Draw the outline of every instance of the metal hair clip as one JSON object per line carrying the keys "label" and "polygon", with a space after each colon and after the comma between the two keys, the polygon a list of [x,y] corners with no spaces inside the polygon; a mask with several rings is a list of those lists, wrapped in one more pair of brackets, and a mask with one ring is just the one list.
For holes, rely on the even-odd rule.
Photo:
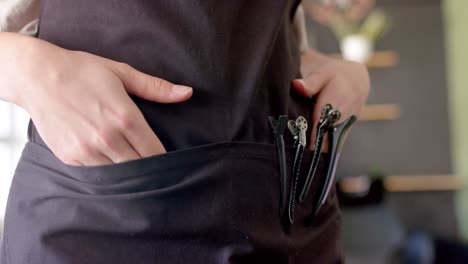
{"label": "metal hair clip", "polygon": [[284,139],[283,135],[287,127],[288,117],[285,115],[281,115],[277,121],[271,115],[269,118],[269,122],[274,134],[277,147],[278,156],[279,162],[280,186],[280,216],[282,220],[282,216],[283,217],[287,202],[286,197],[287,188],[286,184],[287,180],[286,161],[285,146]]}
{"label": "metal hair clip", "polygon": [[331,128],[329,132],[329,137],[330,143],[329,147],[330,159],[329,165],[327,171],[325,182],[318,202],[314,212],[314,216],[317,215],[321,208],[323,206],[327,199],[331,189],[335,181],[336,171],[338,161],[340,156],[340,152],[344,142],[344,138],[346,134],[350,127],[354,124],[357,119],[357,117],[353,115],[343,123],[337,126]]}
{"label": "metal hair clip", "polygon": [[307,196],[316,172],[320,158],[322,152],[321,151],[326,134],[333,128],[334,123],[338,121],[341,117],[341,113],[336,109],[333,108],[331,104],[327,104],[323,106],[320,120],[319,121],[317,127],[314,151],[312,161],[303,187],[301,193],[299,200],[300,202],[304,202]]}
{"label": "metal hair clip", "polygon": [[296,147],[294,162],[293,161],[292,177],[290,187],[289,202],[288,213],[290,225],[294,223],[294,217],[296,198],[297,184],[298,186],[301,165],[303,156],[307,143],[306,137],[306,133],[308,126],[306,118],[300,115],[295,121],[291,120],[288,123],[288,127],[291,133],[297,141],[297,145],[295,142],[295,149]]}

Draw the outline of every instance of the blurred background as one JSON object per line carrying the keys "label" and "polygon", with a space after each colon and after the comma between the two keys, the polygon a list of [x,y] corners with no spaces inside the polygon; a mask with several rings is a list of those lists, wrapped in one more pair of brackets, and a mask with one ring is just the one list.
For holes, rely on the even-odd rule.
{"label": "blurred background", "polygon": [[303,3],[307,18],[309,43],[321,52],[368,64],[371,77],[372,90],[367,107],[350,134],[343,153],[338,173],[339,196],[343,209],[343,242],[348,263],[468,263],[468,251],[464,243],[468,238],[468,196],[465,189],[468,178],[468,140],[463,132],[468,130],[468,103],[468,73],[465,69],[468,61],[468,0],[307,0]]}
{"label": "blurred background", "polygon": [[0,234],[3,230],[3,222],[5,209],[11,180],[18,161],[27,138],[27,129],[29,117],[25,111],[20,108],[0,100],[0,230]]}
{"label": "blurred background", "polygon": [[[372,84],[372,90],[368,104],[359,121],[350,134],[340,162],[337,185],[339,196],[343,209],[343,243],[347,263],[467,263],[468,248],[464,245],[468,238],[468,192],[466,188],[468,180],[468,139],[463,132],[468,130],[468,104],[464,104],[468,97],[468,73],[464,71],[468,62],[468,0],[303,0],[309,44],[322,52],[335,56],[364,63],[369,67]],[[0,100],[0,225],[3,217],[10,181],[26,138],[28,115],[23,111]]]}

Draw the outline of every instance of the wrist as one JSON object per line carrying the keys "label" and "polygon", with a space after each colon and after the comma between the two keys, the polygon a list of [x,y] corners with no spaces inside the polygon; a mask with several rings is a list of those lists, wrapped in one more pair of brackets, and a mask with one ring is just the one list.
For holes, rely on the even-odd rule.
{"label": "wrist", "polygon": [[17,59],[17,68],[15,72],[17,82],[16,91],[16,104],[29,112],[28,105],[28,100],[35,97],[37,91],[40,87],[40,80],[46,76],[43,76],[44,70],[47,70],[48,66],[48,60],[44,48],[44,42],[40,40],[30,37],[23,37],[18,42],[17,47],[14,52]]}
{"label": "wrist", "polygon": [[0,97],[1,99],[17,105],[22,106],[23,88],[28,82],[28,77],[25,73],[25,65],[30,64],[34,59],[27,54],[33,49],[34,49],[36,45],[33,38],[20,35],[21,34],[2,32],[4,33],[0,33],[0,72],[3,74],[0,77]]}
{"label": "wrist", "polygon": [[13,34],[10,39],[9,55],[8,55],[10,63],[6,71],[10,73],[7,75],[9,80],[10,102],[19,106],[30,113],[31,108],[37,103],[47,99],[48,93],[42,89],[49,87],[48,79],[57,72],[57,61],[60,61],[59,55],[63,49],[42,40],[17,34]]}

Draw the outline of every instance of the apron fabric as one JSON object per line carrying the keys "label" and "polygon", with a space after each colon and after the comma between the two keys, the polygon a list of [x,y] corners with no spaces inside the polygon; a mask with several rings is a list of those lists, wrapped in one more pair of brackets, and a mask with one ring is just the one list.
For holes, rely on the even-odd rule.
{"label": "apron fabric", "polygon": [[[128,1],[106,0],[42,0],[39,37],[64,48],[84,51],[127,63],[146,73],[194,88],[194,95],[189,101],[179,104],[168,105],[132,98],[143,113],[147,121],[166,147],[168,153],[117,164],[89,167],[69,166],[57,159],[44,142],[31,121],[28,133],[29,139],[14,175],[7,207],[1,255],[1,261],[6,264],[27,263],[214,263],[342,263],[339,239],[340,215],[334,189],[317,217],[312,222],[306,221],[318,198],[328,163],[327,155],[323,155],[308,200],[296,207],[296,223],[285,230],[279,216],[279,178],[277,154],[267,117],[288,114],[291,119],[301,115],[310,120],[314,102],[295,93],[290,86],[290,80],[299,77],[299,55],[291,18],[299,2],[290,0],[220,0],[144,0]],[[290,169],[294,155],[291,137],[286,137],[287,164]],[[306,149],[302,171],[302,182],[312,153]]]}

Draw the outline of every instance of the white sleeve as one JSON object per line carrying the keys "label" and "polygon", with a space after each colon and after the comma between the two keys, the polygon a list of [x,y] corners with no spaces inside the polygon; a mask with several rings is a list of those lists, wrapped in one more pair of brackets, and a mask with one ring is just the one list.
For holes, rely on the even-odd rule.
{"label": "white sleeve", "polygon": [[299,48],[301,52],[302,52],[306,51],[309,47],[308,37],[306,25],[305,14],[304,10],[302,6],[303,5],[299,5],[297,9],[294,17],[294,21],[295,29],[298,40]]}
{"label": "white sleeve", "polygon": [[35,35],[37,32],[37,27],[39,14],[40,0],[0,0],[0,32],[18,32],[29,35]]}

